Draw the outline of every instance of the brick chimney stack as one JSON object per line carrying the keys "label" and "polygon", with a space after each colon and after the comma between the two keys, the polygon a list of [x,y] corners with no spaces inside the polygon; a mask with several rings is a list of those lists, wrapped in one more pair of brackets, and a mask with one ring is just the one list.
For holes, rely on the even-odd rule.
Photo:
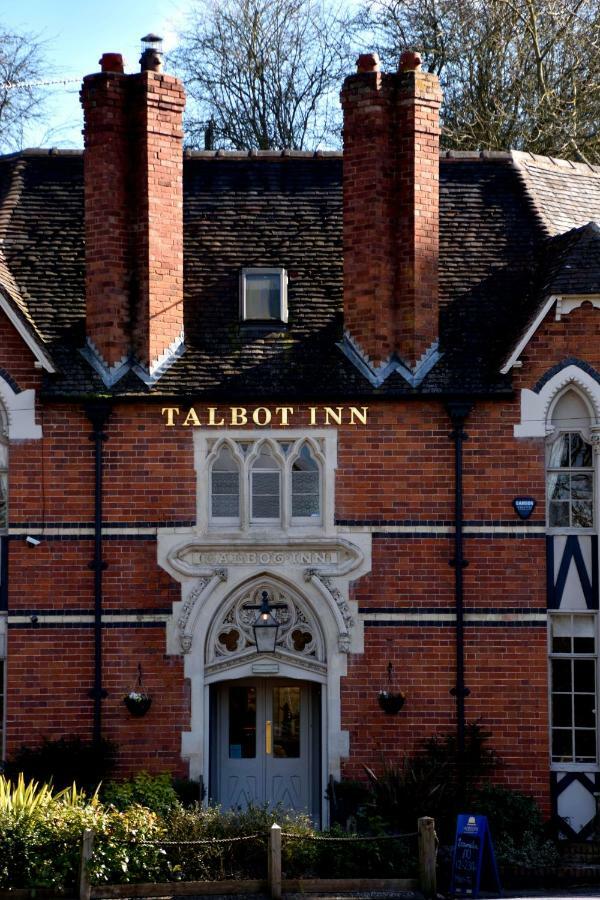
{"label": "brick chimney stack", "polygon": [[437,77],[421,71],[418,54],[403,53],[398,74],[381,73],[376,53],[359,56],[356,74],[345,79],[341,97],[344,114],[344,287],[345,351],[365,371],[374,383],[380,383],[394,370],[416,384],[437,360],[438,314],[439,185],[439,111],[441,96]]}
{"label": "brick chimney stack", "polygon": [[84,111],[84,163],[86,267],[86,328],[88,344],[85,352],[108,384],[114,383],[135,362],[140,372],[152,375],[181,345],[183,337],[183,312],[182,119],[185,97],[180,80],[162,73],[162,57],[153,34],[142,40],[152,40],[142,55],[142,72],[125,76],[122,58],[117,54],[104,54],[100,62],[102,72],[85,77],[80,97]]}

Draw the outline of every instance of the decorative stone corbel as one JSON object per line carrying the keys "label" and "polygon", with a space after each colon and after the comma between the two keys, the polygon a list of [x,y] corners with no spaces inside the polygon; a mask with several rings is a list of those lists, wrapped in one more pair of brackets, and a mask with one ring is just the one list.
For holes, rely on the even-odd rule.
{"label": "decorative stone corbel", "polygon": [[182,605],[179,618],[177,622],[177,626],[180,633],[180,643],[183,653],[188,653],[191,648],[193,636],[188,629],[188,624],[193,611],[200,600],[205,601],[212,592],[218,583],[227,581],[228,577],[228,570],[224,568],[213,569],[212,574],[198,579],[194,587]]}
{"label": "decorative stone corbel", "polygon": [[600,454],[600,425],[592,425],[590,431],[591,443],[595,454]]}
{"label": "decorative stone corbel", "polygon": [[356,624],[349,605],[339,589],[334,586],[331,577],[324,575],[319,568],[306,568],[303,573],[305,581],[313,583],[328,601],[337,619],[339,631],[338,644],[340,652],[348,653],[350,649],[351,638],[349,632]]}

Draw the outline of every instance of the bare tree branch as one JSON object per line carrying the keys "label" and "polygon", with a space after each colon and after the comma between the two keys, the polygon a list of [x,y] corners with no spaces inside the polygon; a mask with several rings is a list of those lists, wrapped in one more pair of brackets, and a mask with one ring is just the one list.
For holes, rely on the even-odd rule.
{"label": "bare tree branch", "polygon": [[375,44],[387,67],[396,67],[400,52],[407,48],[421,50],[425,67],[439,75],[444,93],[442,112],[443,145],[450,148],[487,149],[517,148],[543,154],[565,156],[600,164],[600,4],[595,0],[364,0],[361,20],[363,28],[371,30]]}
{"label": "bare tree branch", "polygon": [[39,35],[13,32],[0,23],[0,151],[5,152],[21,149],[26,126],[45,119],[44,102],[48,95],[47,89],[35,83],[49,78],[50,72],[45,62],[45,44]]}
{"label": "bare tree branch", "polygon": [[186,130],[188,145],[204,147],[204,132],[208,121],[213,120],[217,147],[240,149],[315,149],[321,145],[339,146],[340,116],[337,98],[343,77],[353,68],[353,55],[349,49],[355,21],[341,4],[333,7],[331,0],[199,0],[193,7],[187,24],[180,34],[180,44],[170,59],[186,84],[188,99]]}

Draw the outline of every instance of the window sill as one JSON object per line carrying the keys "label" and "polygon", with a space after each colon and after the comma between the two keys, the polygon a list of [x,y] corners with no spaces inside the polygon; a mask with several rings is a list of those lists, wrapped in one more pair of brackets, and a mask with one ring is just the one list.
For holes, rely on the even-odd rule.
{"label": "window sill", "polygon": [[597,763],[551,763],[550,770],[557,773],[582,772],[582,771],[595,773],[600,772],[600,765]]}

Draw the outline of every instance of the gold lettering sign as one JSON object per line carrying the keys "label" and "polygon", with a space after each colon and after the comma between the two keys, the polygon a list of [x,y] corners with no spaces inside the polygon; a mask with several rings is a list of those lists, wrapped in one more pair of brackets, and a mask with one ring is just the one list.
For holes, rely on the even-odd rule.
{"label": "gold lettering sign", "polygon": [[[266,406],[248,407],[239,406],[223,407],[209,407],[203,411],[192,406],[187,408],[179,407],[164,407],[161,411],[165,427],[238,427],[248,425],[261,428],[292,425],[295,417],[300,415],[302,409],[291,406],[279,406],[272,408]],[[309,406],[308,411],[308,425],[313,426],[350,426],[367,425],[368,407],[344,406]]]}

